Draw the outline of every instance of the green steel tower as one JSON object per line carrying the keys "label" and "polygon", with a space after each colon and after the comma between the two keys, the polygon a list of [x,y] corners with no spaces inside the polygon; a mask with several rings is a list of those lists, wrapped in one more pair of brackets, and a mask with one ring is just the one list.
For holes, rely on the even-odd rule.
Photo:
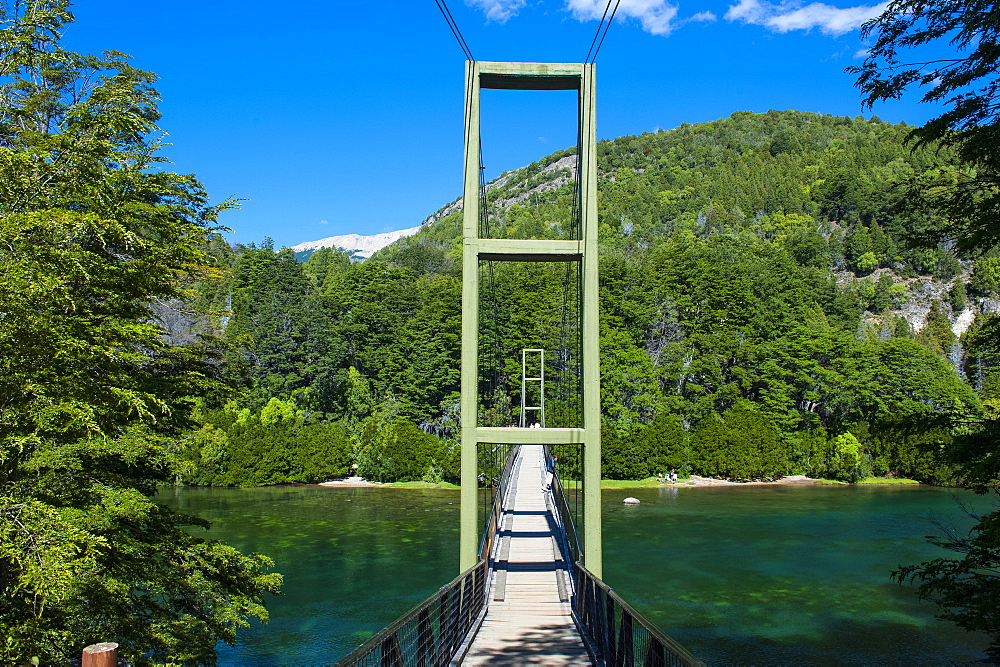
{"label": "green steel tower", "polygon": [[[574,445],[582,447],[583,541],[583,563],[597,578],[602,576],[600,492],[601,438],[598,302],[597,200],[596,189],[595,68],[593,64],[466,62],[463,255],[463,305],[461,389],[462,452],[461,469],[460,566],[462,572],[476,563],[479,535],[477,450],[480,443]],[[579,262],[581,314],[580,318],[582,369],[582,423],[562,428],[502,428],[478,426],[480,262],[484,261],[549,262]],[[578,119],[577,238],[555,240],[482,238],[479,224],[481,211],[480,154],[480,90],[485,89],[578,91]]]}

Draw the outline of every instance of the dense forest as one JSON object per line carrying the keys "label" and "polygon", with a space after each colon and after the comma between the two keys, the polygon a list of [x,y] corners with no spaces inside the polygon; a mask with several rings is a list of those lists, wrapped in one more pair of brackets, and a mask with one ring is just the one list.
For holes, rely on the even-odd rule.
{"label": "dense forest", "polygon": [[[729,118],[599,143],[600,289],[604,477],[638,479],[671,467],[681,472],[750,480],[796,473],[852,481],[875,474],[947,482],[953,474],[937,453],[970,420],[998,405],[992,357],[978,339],[997,306],[1000,259],[989,252],[959,257],[950,241],[931,245],[914,243],[940,223],[932,211],[914,206],[906,188],[917,176],[946,174],[955,167],[948,149],[906,145],[911,126],[783,110],[764,113],[736,112]],[[455,201],[430,218],[421,231],[358,263],[334,249],[319,250],[304,263],[268,242],[231,249],[219,240],[212,248],[217,274],[195,284],[200,329],[223,339],[222,369],[241,390],[199,398],[196,429],[177,446],[188,467],[178,480],[192,484],[245,485],[320,481],[352,471],[373,480],[456,480],[461,299],[461,205]],[[482,330],[482,420],[501,426],[518,420],[522,348],[546,348],[551,425],[571,425],[575,412],[572,381],[579,352],[572,342],[577,306],[572,273],[556,263],[489,265]],[[487,188],[489,236],[554,239],[571,233],[574,217],[575,151],[570,148],[502,176]]]}
{"label": "dense forest", "polygon": [[[317,251],[304,262],[269,243],[231,248],[217,233],[232,200],[213,204],[196,176],[166,170],[156,77],[116,50],[93,56],[66,50],[61,35],[73,18],[69,0],[0,1],[0,449],[0,663],[70,664],[88,644],[113,638],[130,664],[215,664],[217,641],[230,641],[254,618],[266,620],[265,598],[282,586],[270,560],[202,536],[206,522],[159,505],[155,497],[165,484],[248,485],[319,481],[354,471],[372,480],[457,480],[461,201],[451,202],[429,217],[422,231],[361,262],[334,250]],[[970,0],[895,0],[861,30],[869,44],[862,64],[851,68],[867,105],[915,93],[944,111],[920,128],[792,111],[736,112],[730,118],[599,143],[604,477],[641,478],[667,469],[745,480],[797,473],[855,481],[870,475],[906,476],[994,493],[1000,489],[1000,375],[1000,255],[1000,110],[996,78],[1000,17],[994,5]],[[579,421],[579,284],[572,265],[485,263],[482,272],[480,420],[501,427],[519,419],[523,349],[545,349],[547,426],[568,426]],[[896,568],[891,576],[937,604],[942,617],[990,636],[989,659],[1000,660],[1000,510],[979,516],[971,531],[929,539],[954,555]],[[565,149],[489,184],[483,234],[495,237],[558,238],[573,234],[576,155]],[[957,52],[954,60],[910,60],[910,49],[945,39]],[[559,463],[561,474],[574,472],[571,455]]]}

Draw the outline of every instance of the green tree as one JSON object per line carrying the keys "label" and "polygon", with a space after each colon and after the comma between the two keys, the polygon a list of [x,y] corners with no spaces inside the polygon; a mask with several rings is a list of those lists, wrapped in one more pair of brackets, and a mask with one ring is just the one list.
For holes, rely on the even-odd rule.
{"label": "green tree", "polygon": [[184,297],[183,283],[209,261],[203,249],[220,207],[211,207],[195,178],[157,170],[156,101],[152,74],[131,67],[120,53],[100,58],[69,53],[59,48],[60,31],[72,17],[64,0],[9,4],[0,18],[0,244],[0,439],[0,632],[0,662],[64,663],[91,642],[114,638],[130,660],[214,663],[217,640],[231,641],[250,616],[266,619],[263,596],[278,589],[280,576],[262,571],[271,561],[192,534],[184,527],[208,525],[155,504],[156,483],[170,482],[180,470],[174,440],[189,425],[190,395],[214,392],[213,368],[201,351],[166,344],[150,304]]}
{"label": "green tree", "polygon": [[779,434],[767,418],[751,404],[742,402],[720,417],[710,417],[694,431],[691,446],[693,451],[694,467],[705,474],[739,480],[772,479],[786,475],[790,464],[787,447],[781,440]]}
{"label": "green tree", "polygon": [[955,336],[951,329],[951,323],[945,308],[941,302],[934,301],[928,314],[926,326],[917,334],[916,340],[922,343],[929,349],[943,356],[947,355],[956,340]]}
{"label": "green tree", "polygon": [[973,266],[973,273],[970,280],[969,288],[972,293],[978,296],[991,296],[1000,291],[1000,257],[982,256],[976,259]]}
{"label": "green tree", "polygon": [[878,279],[875,284],[874,295],[872,301],[872,309],[874,312],[881,313],[894,305],[891,290],[893,286],[893,281],[889,274],[883,273]]}
{"label": "green tree", "polygon": [[949,303],[954,313],[959,313],[965,309],[967,304],[967,293],[964,282],[962,281],[961,277],[957,277],[949,291]]}
{"label": "green tree", "polygon": [[[863,65],[847,69],[855,75],[867,106],[883,100],[897,99],[916,88],[924,102],[943,104],[946,111],[911,133],[919,144],[939,142],[955,148],[961,161],[955,169],[928,172],[912,192],[926,192],[933,203],[950,213],[947,222],[936,232],[955,238],[960,249],[989,248],[1000,238],[995,222],[1000,206],[1000,142],[1000,82],[995,75],[1000,54],[995,46],[1000,35],[1000,20],[994,4],[985,0],[892,0],[881,15],[867,22],[862,28],[862,37],[876,36]],[[946,43],[953,50],[943,55],[940,50]]]}
{"label": "green tree", "polygon": [[855,482],[871,474],[871,465],[862,445],[855,435],[848,432],[835,437],[830,443],[830,454],[828,466],[831,473],[838,479],[851,482]]}

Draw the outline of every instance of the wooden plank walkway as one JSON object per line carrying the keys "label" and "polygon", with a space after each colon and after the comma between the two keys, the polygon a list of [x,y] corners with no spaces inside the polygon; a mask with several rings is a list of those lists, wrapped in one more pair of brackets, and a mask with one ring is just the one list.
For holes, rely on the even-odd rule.
{"label": "wooden plank walkway", "polygon": [[557,546],[550,506],[543,488],[542,445],[522,445],[514,501],[506,510],[503,520],[503,535],[496,561],[486,616],[463,661],[462,665],[509,665],[513,664],[586,665],[593,664],[571,615],[567,569]]}

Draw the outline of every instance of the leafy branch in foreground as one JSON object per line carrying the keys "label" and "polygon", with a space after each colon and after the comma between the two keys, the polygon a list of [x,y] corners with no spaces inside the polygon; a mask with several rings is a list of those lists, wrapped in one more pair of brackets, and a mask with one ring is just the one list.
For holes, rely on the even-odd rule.
{"label": "leafy branch in foreground", "polygon": [[230,641],[251,616],[267,619],[262,597],[280,587],[280,575],[265,572],[271,561],[191,534],[185,527],[206,525],[155,504],[156,485],[170,480],[180,469],[172,441],[189,424],[190,398],[218,387],[213,365],[202,350],[166,344],[151,307],[155,300],[183,298],[183,285],[208,261],[202,249],[222,207],[212,207],[194,177],[154,170],[159,142],[149,139],[158,117],[152,74],[131,67],[120,53],[99,58],[68,53],[57,46],[61,27],[72,18],[65,0],[11,4],[0,9],[0,344],[0,603],[0,663],[65,662],[90,642],[114,640],[130,661],[214,663],[217,640]]}
{"label": "leafy branch in foreground", "polygon": [[1000,511],[985,515],[969,514],[979,522],[967,536],[948,531],[945,538],[928,536],[928,542],[962,555],[962,559],[939,558],[917,565],[902,566],[893,572],[893,578],[900,583],[917,584],[917,594],[922,599],[934,601],[940,611],[939,616],[968,630],[986,633],[994,639],[988,650],[991,659],[996,660],[1000,655],[1000,560]]}
{"label": "leafy branch in foreground", "polygon": [[919,145],[936,144],[954,147],[961,162],[951,174],[927,173],[921,188],[931,208],[947,214],[939,235],[953,238],[962,250],[988,249],[1000,241],[1000,234],[995,225],[1000,209],[1000,115],[1000,45],[1000,11],[995,3],[984,0],[893,0],[883,14],[863,25],[862,36],[877,35],[863,64],[846,70],[858,76],[856,84],[862,91],[864,104],[871,108],[876,102],[900,98],[912,88],[921,91],[921,101],[944,105],[945,111],[911,133]]}
{"label": "leafy branch in foreground", "polygon": [[[955,149],[959,160],[954,166],[929,170],[912,181],[912,198],[939,218],[927,239],[953,239],[961,251],[988,254],[1000,241],[1000,139],[1000,78],[997,67],[1000,57],[1000,10],[995,3],[982,0],[893,0],[882,15],[864,24],[863,36],[878,35],[863,65],[847,70],[855,74],[868,106],[878,101],[899,98],[910,88],[923,89],[922,101],[943,104],[946,111],[911,133],[918,145],[934,143]],[[966,537],[951,533],[944,538],[927,538],[934,544],[957,553],[959,558],[939,558],[917,565],[903,566],[892,573],[896,581],[916,583],[919,596],[936,602],[942,617],[964,628],[988,633],[993,641],[988,649],[991,659],[1000,659],[1000,509],[984,516],[974,516],[978,522]],[[943,453],[957,466],[961,483],[979,493],[1000,493],[1000,422],[994,419],[964,427]],[[970,342],[993,356],[1000,347],[995,324],[987,323]],[[939,53],[941,48],[951,49],[947,57],[920,57],[923,52]],[[919,55],[903,60],[900,51]]]}

